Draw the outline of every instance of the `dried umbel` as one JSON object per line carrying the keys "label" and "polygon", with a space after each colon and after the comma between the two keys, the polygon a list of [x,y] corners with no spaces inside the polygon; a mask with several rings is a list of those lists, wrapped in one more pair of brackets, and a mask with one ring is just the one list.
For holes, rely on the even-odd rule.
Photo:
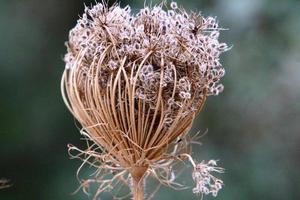
{"label": "dried umbel", "polygon": [[[197,13],[187,13],[184,9],[179,9],[176,3],[172,1],[171,8],[163,3],[159,5],[142,9],[135,15],[131,14],[129,6],[122,8],[118,5],[109,7],[104,3],[99,3],[91,8],[86,7],[83,15],[78,21],[76,26],[71,30],[67,44],[68,51],[65,57],[66,67],[62,80],[62,92],[64,101],[71,112],[82,126],[81,132],[88,140],[88,149],[83,152],[70,144],[69,149],[72,156],[83,159],[83,165],[88,164],[96,167],[95,179],[81,180],[84,192],[92,182],[99,184],[96,196],[104,191],[109,191],[120,183],[133,185],[133,194],[135,199],[142,199],[142,180],[151,175],[155,177],[163,184],[179,188],[185,187],[175,182],[176,174],[172,168],[175,163],[185,160],[190,160],[197,174],[199,170],[190,155],[190,150],[188,146],[191,142],[187,135],[195,117],[200,111],[207,96],[216,95],[223,91],[223,85],[218,83],[225,73],[219,59],[221,53],[228,50],[228,46],[224,43],[219,43],[218,38],[220,29],[215,18],[211,17],[204,17]],[[197,186],[196,193],[215,193],[219,190],[202,190]],[[203,181],[201,176],[193,176],[198,185]],[[203,162],[201,168],[205,169]],[[78,154],[74,155],[75,150]]]}

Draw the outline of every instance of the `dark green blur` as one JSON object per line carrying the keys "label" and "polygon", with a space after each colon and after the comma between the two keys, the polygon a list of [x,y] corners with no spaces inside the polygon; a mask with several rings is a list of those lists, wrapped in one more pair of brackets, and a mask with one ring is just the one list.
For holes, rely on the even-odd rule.
{"label": "dark green blur", "polygon": [[[227,170],[222,177],[226,185],[216,199],[229,200],[300,200],[300,175],[299,171],[300,161],[300,0],[204,0],[190,1],[177,1],[187,9],[200,10],[206,15],[218,16],[221,26],[230,29],[221,33],[222,40],[233,45],[233,49],[221,56],[227,73],[223,81],[226,90],[219,96],[209,98],[202,113],[194,125],[192,132],[209,130],[202,140],[203,145],[194,149],[194,156],[199,161],[203,159],[220,159],[219,164]],[[0,0],[0,177],[12,180],[13,187],[0,191],[0,200],[78,200],[91,199],[80,192],[75,195],[70,195],[79,187],[75,176],[80,160],[70,160],[67,151],[67,143],[82,146],[80,135],[73,118],[66,109],[60,94],[60,80],[64,65],[62,59],[66,50],[63,42],[67,40],[68,32],[75,24],[78,17],[83,12],[83,3],[89,4],[93,1],[67,0]],[[154,199],[201,199],[192,193],[190,189],[183,191],[174,191],[163,187]],[[142,7],[145,2],[140,0],[130,1],[122,1],[122,5],[130,4],[134,11]],[[183,178],[190,182],[191,177],[187,176]],[[211,196],[204,199],[213,199]]]}

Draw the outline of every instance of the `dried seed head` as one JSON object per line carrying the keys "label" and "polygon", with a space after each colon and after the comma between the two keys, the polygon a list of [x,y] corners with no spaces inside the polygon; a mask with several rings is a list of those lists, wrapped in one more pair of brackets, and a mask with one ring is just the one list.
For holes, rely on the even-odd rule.
{"label": "dried seed head", "polygon": [[[71,112],[81,124],[86,136],[98,145],[105,154],[103,161],[106,167],[128,169],[134,166],[140,166],[152,168],[164,159],[165,153],[175,139],[186,134],[190,128],[195,117],[200,111],[207,96],[217,95],[223,91],[223,85],[219,84],[220,80],[224,75],[225,71],[220,62],[220,54],[229,49],[227,45],[218,41],[220,31],[216,18],[206,17],[179,9],[176,2],[172,2],[170,10],[164,9],[162,5],[141,9],[136,15],[132,14],[129,6],[122,8],[118,5],[110,7],[104,4],[99,3],[92,7],[86,7],[83,15],[78,21],[76,26],[70,31],[69,40],[66,44],[68,52],[65,56],[66,68],[62,83],[62,89],[64,100]],[[199,192],[210,193],[211,189],[202,188]]]}

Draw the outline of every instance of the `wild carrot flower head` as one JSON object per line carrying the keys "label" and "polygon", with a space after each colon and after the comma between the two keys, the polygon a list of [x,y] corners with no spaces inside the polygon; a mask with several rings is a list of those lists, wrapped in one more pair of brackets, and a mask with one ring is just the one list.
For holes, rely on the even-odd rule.
{"label": "wild carrot flower head", "polygon": [[[82,133],[96,144],[81,154],[86,153],[97,159],[93,163],[98,169],[103,168],[114,170],[128,171],[134,179],[136,168],[143,167],[146,174],[156,174],[156,170],[166,170],[166,166],[170,166],[180,153],[186,154],[184,148],[180,148],[173,142],[179,137],[184,137],[190,128],[195,117],[201,109],[207,96],[217,95],[223,91],[224,87],[219,83],[225,72],[220,62],[220,54],[228,50],[228,46],[218,40],[221,29],[215,17],[204,17],[198,13],[189,13],[178,7],[177,3],[171,2],[170,9],[162,4],[152,7],[146,7],[140,10],[136,15],[132,14],[129,6],[122,8],[118,5],[109,7],[104,3],[99,3],[92,7],[86,7],[83,16],[77,21],[77,25],[70,31],[69,40],[66,44],[68,50],[65,56],[66,67],[62,83],[63,97],[69,109],[82,126]],[[199,184],[199,176],[193,176]],[[166,182],[173,182],[166,177]],[[172,146],[175,151],[169,151]],[[196,190],[205,193],[202,189]],[[69,150],[74,150],[73,145]]]}

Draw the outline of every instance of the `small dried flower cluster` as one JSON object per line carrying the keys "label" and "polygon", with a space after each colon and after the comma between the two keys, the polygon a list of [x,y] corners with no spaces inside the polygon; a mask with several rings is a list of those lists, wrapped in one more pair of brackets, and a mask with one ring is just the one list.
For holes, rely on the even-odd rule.
{"label": "small dried flower cluster", "polygon": [[225,169],[218,167],[217,168],[217,163],[215,160],[211,160],[206,163],[203,161],[195,166],[195,168],[193,174],[193,178],[196,183],[196,187],[194,189],[193,187],[193,192],[199,194],[206,194],[204,195],[212,194],[215,198],[222,187],[223,185],[223,181],[211,175],[212,172],[223,173]]}
{"label": "small dried flower cluster", "polygon": [[[224,43],[219,43],[218,38],[220,29],[215,17],[204,17],[196,13],[189,13],[178,8],[177,3],[171,2],[171,10],[164,10],[161,4],[152,8],[147,7],[143,9],[135,16],[131,14],[130,6],[121,9],[118,5],[110,8],[100,3],[91,8],[86,7],[85,12],[82,17],[78,22],[75,28],[70,31],[69,40],[67,44],[68,48],[68,52],[65,57],[66,68],[78,67],[85,74],[89,73],[90,66],[98,62],[102,53],[109,50],[108,48],[113,42],[114,48],[104,60],[105,65],[99,69],[100,79],[103,91],[105,90],[110,76],[115,74],[121,64],[120,58],[127,57],[125,66],[128,73],[139,73],[139,76],[131,76],[131,82],[137,83],[136,97],[149,103],[151,108],[155,107],[158,95],[158,89],[162,83],[163,88],[162,95],[162,99],[168,107],[169,118],[167,121],[172,121],[181,107],[185,107],[189,112],[195,112],[203,100],[203,96],[216,95],[223,91],[223,85],[218,83],[224,75],[225,71],[220,62],[219,55],[230,48]],[[148,58],[139,70],[139,66],[145,57]],[[187,100],[192,100],[193,104],[186,104]]]}

